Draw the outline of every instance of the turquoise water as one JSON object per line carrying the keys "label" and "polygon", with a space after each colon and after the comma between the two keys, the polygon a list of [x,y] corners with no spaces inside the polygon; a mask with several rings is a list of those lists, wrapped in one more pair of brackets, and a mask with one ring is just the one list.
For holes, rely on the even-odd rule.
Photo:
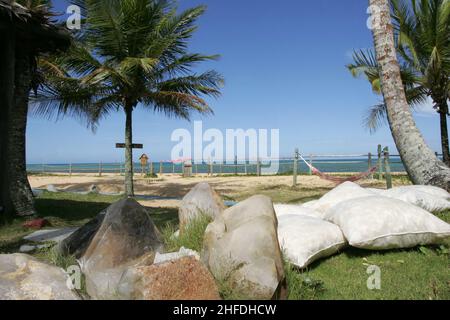
{"label": "turquoise water", "polygon": [[[31,164],[27,165],[28,172],[45,173],[100,173],[123,173],[124,165],[119,163],[80,163],[76,164]],[[367,158],[341,158],[339,159],[319,159],[313,160],[313,165],[322,172],[364,172],[368,170],[368,162]],[[230,164],[213,163],[213,174],[257,174],[257,166],[256,162],[247,162],[246,164],[239,162],[237,166]],[[160,163],[156,162],[151,165],[147,165],[146,172],[150,172],[152,166],[154,173],[182,173],[182,164],[173,164],[169,162]],[[272,169],[269,173],[287,174],[293,172],[294,163],[293,160],[278,160],[278,171]],[[405,172],[404,167],[399,157],[392,157],[390,163],[392,172]],[[193,164],[193,173],[209,173],[210,165],[206,163]],[[299,173],[308,173],[309,169],[303,161],[299,161]],[[141,168],[140,163],[134,163],[134,172],[141,173]],[[262,163],[261,168],[268,168],[270,164]],[[376,166],[376,159],[373,159],[372,165]]]}

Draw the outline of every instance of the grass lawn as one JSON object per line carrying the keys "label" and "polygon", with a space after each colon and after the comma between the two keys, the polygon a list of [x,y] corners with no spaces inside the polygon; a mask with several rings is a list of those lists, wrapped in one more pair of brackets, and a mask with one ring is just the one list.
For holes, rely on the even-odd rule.
{"label": "grass lawn", "polygon": [[[414,248],[406,250],[370,251],[348,248],[339,254],[316,262],[306,270],[298,270],[286,264],[289,299],[450,299],[450,266],[449,243],[443,246]],[[47,218],[54,227],[75,226],[83,224],[120,197],[96,195],[81,195],[62,193],[45,193],[35,201],[39,216]],[[300,189],[283,186],[275,186],[271,188],[257,189],[251,193],[227,196],[226,198],[240,201],[254,194],[264,194],[273,198],[274,202],[283,202],[287,203],[304,202],[317,198],[327,191],[327,189]],[[16,219],[10,223],[0,227],[0,253],[16,252],[23,242],[21,238],[32,231],[22,228],[23,219]],[[160,230],[165,230],[169,223],[174,231],[178,222],[177,210],[168,208],[149,208],[150,215]],[[381,290],[368,290],[367,285],[367,269],[369,265],[377,265],[381,271]],[[442,219],[450,223],[450,211],[436,214]],[[49,257],[41,252],[35,255],[41,257]],[[189,239],[194,244],[199,239]]]}

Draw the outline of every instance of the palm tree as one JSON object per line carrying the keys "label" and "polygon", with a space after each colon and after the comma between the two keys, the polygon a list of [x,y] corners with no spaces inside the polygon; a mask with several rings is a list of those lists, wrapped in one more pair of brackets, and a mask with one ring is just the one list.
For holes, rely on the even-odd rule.
{"label": "palm tree", "polygon": [[371,6],[378,9],[373,11],[377,16],[377,22],[372,29],[377,60],[380,67],[380,78],[381,88],[386,106],[388,119],[392,134],[398,150],[408,173],[414,184],[426,184],[435,185],[450,190],[450,169],[443,164],[435,155],[431,149],[426,145],[423,137],[417,127],[413,118],[406,96],[403,83],[401,77],[401,73],[394,39],[394,35],[390,12],[389,0],[369,0]]}
{"label": "palm tree", "polygon": [[[449,113],[447,101],[450,97],[450,82],[449,78],[450,62],[450,2],[446,0],[423,0],[418,2],[411,0],[407,2],[399,0],[391,0],[391,15],[394,22],[394,33],[397,46],[397,52],[400,62],[401,76],[403,81],[408,102],[413,109],[417,106],[426,102],[430,96],[433,101],[435,110],[440,114],[441,142],[444,161],[450,167],[450,156],[448,135],[447,118]],[[372,50],[354,52],[353,58],[354,62],[347,66],[354,76],[364,75],[370,82],[375,93],[381,94],[379,72],[380,68]],[[370,108],[365,124],[371,131],[375,131],[386,118],[386,105],[383,103]]]}
{"label": "palm tree", "polygon": [[10,63],[14,70],[14,96],[11,110],[8,115],[7,132],[7,147],[5,153],[8,169],[4,171],[8,176],[8,189],[15,212],[19,215],[32,215],[36,213],[34,206],[34,198],[27,178],[25,150],[29,95],[37,79],[37,61],[43,54],[52,53],[70,46],[70,35],[51,21],[50,6],[49,1],[43,0],[19,0],[7,3],[0,3],[2,10],[10,10],[9,18],[14,22],[6,30],[16,35],[16,44],[14,48],[14,60]]}
{"label": "palm tree", "polygon": [[110,0],[106,1],[94,0],[77,1],[85,15],[81,33],[77,34],[78,42],[66,56],[58,60],[58,65],[62,66],[64,74],[54,75],[51,85],[39,91],[37,112],[48,114],[76,105],[90,109],[94,120],[98,120],[114,111],[122,110],[125,114],[125,191],[127,196],[133,196],[132,125],[132,112],[139,106],[168,115],[189,119],[193,110],[205,114],[212,113],[211,108],[200,96],[210,96],[217,97],[220,93],[219,88],[223,81],[222,77],[215,71],[209,71],[199,74],[192,73],[191,68],[197,63],[214,59],[218,57],[187,52],[188,41],[196,30],[195,22],[206,11],[204,6],[195,7],[178,14],[174,1],[158,0]]}

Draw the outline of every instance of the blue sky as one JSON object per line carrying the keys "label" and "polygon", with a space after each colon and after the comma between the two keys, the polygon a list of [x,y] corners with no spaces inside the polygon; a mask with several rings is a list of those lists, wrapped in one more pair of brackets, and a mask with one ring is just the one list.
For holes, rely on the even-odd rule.
{"label": "blue sky", "polygon": [[[296,146],[306,154],[338,154],[375,152],[377,144],[382,144],[396,150],[388,127],[384,126],[375,134],[370,134],[361,124],[367,107],[379,102],[380,98],[373,94],[365,79],[353,79],[344,66],[351,61],[351,53],[354,48],[367,48],[372,46],[372,36],[366,25],[368,0],[317,0],[313,1],[297,0],[281,0],[276,2],[265,0],[179,0],[180,7],[185,8],[205,3],[209,8],[199,22],[199,29],[192,40],[191,51],[209,54],[221,54],[221,61],[204,64],[195,70],[199,72],[212,68],[222,73],[226,81],[221,98],[208,100],[215,112],[215,116],[203,117],[195,115],[192,120],[202,120],[204,128],[231,129],[240,128],[280,129],[280,152],[282,156],[290,156]],[[119,112],[103,120],[95,134],[73,119],[67,118],[57,122],[35,117],[29,118],[27,138],[27,163],[104,162],[123,161],[123,150],[114,149],[114,143],[123,141],[125,116]],[[154,161],[170,159],[171,148],[176,144],[170,141],[172,131],[179,128],[193,129],[193,123],[165,117],[143,109],[134,111],[134,142],[144,143],[144,150]],[[440,152],[439,117],[426,105],[423,111],[415,115],[417,123],[429,145],[435,150]],[[66,5],[64,1],[54,1],[57,11],[65,11]]]}

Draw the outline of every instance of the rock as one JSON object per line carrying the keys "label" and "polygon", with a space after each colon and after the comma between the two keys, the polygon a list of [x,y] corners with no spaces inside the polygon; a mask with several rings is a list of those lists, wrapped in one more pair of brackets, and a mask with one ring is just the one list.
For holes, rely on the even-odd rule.
{"label": "rock", "polygon": [[99,228],[105,217],[106,211],[103,211],[94,218],[81,227],[79,228],[65,239],[58,244],[57,248],[58,252],[63,255],[73,255],[77,258],[80,258],[85,252]]}
{"label": "rock", "polygon": [[88,193],[99,193],[98,187],[94,184],[90,186],[88,190]]}
{"label": "rock", "polygon": [[28,253],[33,251],[37,249],[37,246],[33,245],[23,245],[19,248],[19,252],[24,253]]}
{"label": "rock", "polygon": [[45,245],[23,245],[19,248],[19,252],[24,253],[29,253],[34,251],[37,250],[51,247],[51,245],[47,244],[43,244]]}
{"label": "rock", "polygon": [[208,215],[213,219],[221,214],[226,208],[222,199],[208,183],[198,183],[182,200],[179,209],[180,232],[182,232],[190,220],[194,219],[202,214]]}
{"label": "rock", "polygon": [[195,258],[196,260],[200,260],[200,256],[199,253],[193,250],[182,247],[178,252],[166,253],[162,254],[158,252],[156,254],[154,260],[154,264],[162,263],[179,259],[181,258],[190,256]]}
{"label": "rock", "polygon": [[62,241],[69,236],[79,228],[76,227],[68,227],[68,228],[40,230],[26,236],[22,239],[29,241],[34,242],[56,242],[58,243]]}
{"label": "rock", "polygon": [[14,254],[0,254],[0,300],[79,300],[78,295],[67,287],[67,276],[62,269],[40,262],[36,259],[28,255],[18,253]]}
{"label": "rock", "polygon": [[132,267],[126,270],[122,278],[118,287],[118,295],[119,299],[134,300],[220,300],[217,286],[211,274],[204,265],[193,257],[183,257],[183,258],[149,266]]}
{"label": "rock", "polygon": [[47,184],[46,190],[49,192],[59,192],[56,187],[52,184],[48,185]]}
{"label": "rock", "polygon": [[123,272],[127,267],[138,264],[143,265],[153,262],[155,252],[162,250],[162,242],[160,234],[150,217],[146,209],[133,199],[128,198],[116,202],[106,209],[106,214],[101,225],[80,261],[81,267],[85,275],[87,292],[94,299],[115,299],[117,286]]}
{"label": "rock", "polygon": [[33,192],[34,197],[38,197],[42,195],[44,191],[40,189],[32,189],[32,194]]}
{"label": "rock", "polygon": [[212,223],[206,229],[202,254],[202,259],[218,281],[229,286],[235,296],[242,298],[255,299],[271,299],[279,293],[280,285],[284,277],[283,262],[277,235],[277,220],[271,199],[265,196],[254,196],[228,209]]}

